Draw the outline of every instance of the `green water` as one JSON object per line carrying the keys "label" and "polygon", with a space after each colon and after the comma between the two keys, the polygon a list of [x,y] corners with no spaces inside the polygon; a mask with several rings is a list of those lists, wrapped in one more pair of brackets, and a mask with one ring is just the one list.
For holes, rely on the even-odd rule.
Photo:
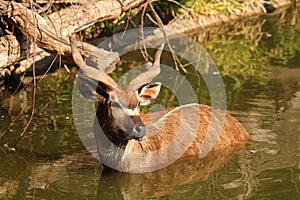
{"label": "green water", "polygon": [[[229,25],[212,29],[205,32],[201,31],[191,34],[192,38],[199,41],[211,55],[222,74],[226,89],[228,109],[245,127],[251,135],[252,141],[236,153],[226,152],[208,157],[202,160],[193,158],[175,163],[161,170],[144,174],[130,174],[102,171],[101,165],[87,153],[78,136],[73,122],[71,101],[73,84],[76,72],[69,74],[62,72],[39,81],[37,89],[36,110],[33,120],[27,131],[14,150],[10,148],[16,141],[29,119],[31,111],[32,92],[21,91],[13,97],[2,95],[0,101],[0,132],[7,130],[0,142],[0,199],[192,199],[300,199],[300,61],[300,12],[298,11],[283,11],[279,13],[250,20],[245,20]],[[163,91],[159,99],[164,105],[172,104],[172,97],[167,91]],[[208,94],[204,90],[198,89],[200,103],[210,103]],[[196,89],[200,84],[192,73],[186,76]],[[131,56],[123,56],[122,64],[134,63]],[[8,125],[19,115],[21,116],[10,126]]]}

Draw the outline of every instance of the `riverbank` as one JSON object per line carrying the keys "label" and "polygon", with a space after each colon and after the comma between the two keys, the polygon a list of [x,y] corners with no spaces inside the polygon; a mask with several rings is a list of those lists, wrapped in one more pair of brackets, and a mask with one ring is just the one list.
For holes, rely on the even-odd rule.
{"label": "riverbank", "polygon": [[290,0],[271,0],[267,3],[263,1],[252,0],[238,5],[233,3],[226,6],[226,9],[213,9],[208,12],[204,13],[197,13],[197,10],[194,10],[194,13],[184,14],[180,15],[175,19],[171,21],[166,25],[163,26],[165,30],[169,30],[164,33],[159,29],[155,32],[155,36],[152,36],[145,40],[151,40],[154,38],[159,39],[163,39],[165,33],[169,37],[175,36],[179,34],[192,33],[190,32],[205,30],[214,27],[222,25],[228,23],[240,20],[247,19],[269,13],[274,12],[282,8],[292,6],[293,2]]}
{"label": "riverbank", "polygon": [[[2,42],[0,66],[0,79],[4,77],[7,72],[8,66],[15,66],[19,64],[18,69],[12,68],[17,74],[21,74],[34,65],[32,64],[41,60],[39,67],[43,66],[48,69],[49,64],[54,63],[53,56],[49,56],[45,51],[62,56],[62,59],[55,56],[58,63],[62,61],[71,62],[70,58],[70,50],[67,37],[69,33],[76,33],[85,39],[89,38],[107,36],[133,28],[150,26],[153,27],[158,27],[152,36],[145,38],[145,42],[149,41],[160,42],[165,36],[172,37],[179,34],[202,30],[239,20],[261,15],[278,9],[282,7],[290,6],[298,0],[271,0],[267,2],[262,0],[238,1],[218,1],[212,0],[208,2],[200,1],[177,1],[169,0],[165,2],[156,1],[152,2],[141,0],[137,1],[127,0],[121,4],[117,2],[109,4],[108,8],[103,8],[104,1],[98,1],[73,5],[72,4],[60,5],[56,11],[53,7],[51,12],[48,8],[47,14],[43,13],[36,13],[39,27],[31,27],[31,33],[25,24],[35,24],[34,21],[30,22],[28,15],[35,12],[34,9],[30,9],[22,4],[4,2],[1,4],[3,8],[8,4],[19,9],[13,9],[6,12],[2,11],[2,16],[7,22],[7,27],[12,26],[22,31],[12,32],[8,30],[2,30],[1,40]],[[118,60],[117,55],[109,56],[102,56],[100,58],[90,53],[97,50],[93,47],[84,43],[82,52],[85,57],[89,57],[97,64],[106,68]],[[87,9],[91,11],[95,9],[101,14],[100,17],[93,14],[90,19]],[[25,15],[16,15],[18,10],[29,13]],[[22,20],[17,21],[16,16],[23,16]],[[27,38],[36,41],[29,44]],[[171,31],[162,32],[160,27]],[[102,54],[113,55],[109,52],[102,52]],[[84,36],[89,34],[94,36],[85,38]],[[82,15],[88,15],[83,19],[79,18]],[[18,22],[21,21],[28,21],[24,24]],[[113,11],[114,15],[107,10],[109,9]],[[37,38],[34,33],[40,33]],[[73,12],[74,17],[68,16]],[[21,35],[26,35],[25,39]],[[110,58],[109,62],[105,61]],[[6,38],[10,38],[9,42]]]}

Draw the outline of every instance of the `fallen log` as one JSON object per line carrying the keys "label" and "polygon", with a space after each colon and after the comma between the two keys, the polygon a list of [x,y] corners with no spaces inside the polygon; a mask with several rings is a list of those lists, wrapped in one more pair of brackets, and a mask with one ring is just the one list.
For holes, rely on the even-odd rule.
{"label": "fallen log", "polygon": [[89,1],[89,3],[78,5],[74,5],[48,15],[45,19],[49,25],[51,29],[55,30],[55,33],[62,36],[66,36],[74,32],[80,31],[88,27],[97,22],[102,22],[108,20],[116,19],[120,17],[122,13],[130,10],[137,7],[142,4],[146,2],[146,0],[122,0],[124,1],[116,0],[104,0],[100,1]]}
{"label": "fallen log", "polygon": [[[34,3],[39,4],[45,4],[50,3],[55,4],[66,3],[64,4],[69,3],[75,4],[74,3],[82,4],[87,2],[89,0],[33,0]],[[20,2],[24,4],[25,2],[26,4],[29,3],[28,0],[21,0]]]}
{"label": "fallen log", "polygon": [[[127,11],[140,5],[147,0],[126,0],[121,3],[117,0],[93,1],[63,0],[45,1],[41,0],[37,0],[33,3],[74,3],[77,5],[73,5],[44,17],[43,18],[36,13],[26,8],[25,4],[26,2],[20,1],[23,3],[9,2],[0,2],[0,14],[6,17],[18,26],[26,36],[32,40],[36,38],[37,46],[51,53],[59,53],[64,61],[73,63],[70,54],[69,41],[66,39],[68,35],[76,31],[82,30],[92,24],[110,19],[115,19],[119,17],[123,11]],[[35,56],[40,54],[43,51],[37,47],[32,48],[28,46],[24,49],[19,47],[21,46],[14,37],[10,37],[10,49],[4,48],[0,49],[1,60],[0,61],[0,70],[8,66],[13,65],[29,57],[34,57],[33,61],[40,58]],[[80,51],[84,56],[89,58],[94,64],[102,68],[107,68],[108,66],[107,72],[111,71],[112,67],[119,59],[116,53],[107,52],[86,43],[82,42],[79,46]],[[32,66],[32,62],[23,63],[17,73],[22,73],[27,68]],[[39,32],[35,32],[38,28]],[[42,58],[46,56],[41,56]]]}
{"label": "fallen log", "polygon": [[[48,25],[46,21],[43,17],[31,10],[30,10],[20,3],[18,3],[11,1],[0,1],[0,13],[5,19],[13,24],[27,37],[34,43],[39,47],[51,53],[61,55],[63,60],[70,63],[73,63],[69,41],[66,37],[60,37],[56,35]],[[109,52],[98,48],[92,45],[82,42],[77,44],[80,52],[84,57],[88,57],[91,61],[95,65],[102,69],[112,68],[119,59],[118,53]]]}
{"label": "fallen log", "polygon": [[15,63],[16,62],[20,61],[20,46],[18,42],[15,37],[16,36],[11,35],[8,35],[0,37],[0,70],[2,66],[11,65]]}
{"label": "fallen log", "polygon": [[[18,64],[20,64],[22,70],[23,69],[24,69],[25,65],[30,66],[28,65],[32,64],[29,60],[33,58],[34,56],[36,60],[38,58],[37,56],[41,55],[44,51],[33,44],[28,40],[25,38],[17,40],[17,38],[13,35],[5,35],[1,37],[0,38],[0,71],[6,67],[11,66]],[[29,61],[25,63],[21,62],[26,59]],[[24,70],[21,71],[19,69],[17,73],[24,72]]]}

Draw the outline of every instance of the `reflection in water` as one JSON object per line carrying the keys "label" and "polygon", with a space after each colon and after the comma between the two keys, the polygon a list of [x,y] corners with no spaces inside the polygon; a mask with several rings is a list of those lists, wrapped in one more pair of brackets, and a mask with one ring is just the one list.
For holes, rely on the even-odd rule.
{"label": "reflection in water", "polygon": [[[13,164],[7,171],[8,177],[4,175],[1,179],[0,193],[1,197],[15,197],[20,199],[29,198],[42,198],[46,196],[51,196],[57,199],[68,199],[72,197],[86,199],[84,198],[125,199],[139,199],[169,195],[178,195],[182,193],[192,192],[190,184],[196,184],[200,181],[205,181],[216,170],[221,167],[233,157],[233,153],[243,146],[235,146],[225,151],[213,153],[203,159],[196,157],[192,157],[177,161],[167,167],[157,171],[149,173],[121,173],[103,170],[102,165],[88,153],[84,152],[76,153],[69,155],[63,155],[59,158],[51,160],[38,158],[38,160],[32,157],[24,157],[20,154],[12,159],[6,159],[7,162],[1,163],[0,167],[8,167],[10,161],[23,163],[20,165]],[[23,171],[17,170],[22,166]],[[6,156],[1,153],[1,157]]]}
{"label": "reflection in water", "polygon": [[[210,33],[205,33],[205,48],[209,50],[224,76],[230,111],[240,120],[252,136],[252,140],[248,146],[235,155],[225,152],[205,158],[204,160],[190,159],[179,161],[162,170],[145,174],[126,174],[102,171],[102,166],[87,154],[80,152],[83,148],[72,123],[71,102],[71,93],[73,85],[74,74],[66,81],[64,74],[59,74],[57,78],[49,77],[39,82],[38,90],[36,115],[28,132],[17,147],[17,151],[10,152],[8,147],[13,143],[26,123],[30,114],[31,96],[30,91],[22,91],[12,98],[5,98],[1,96],[0,123],[0,131],[6,129],[11,121],[22,111],[25,112],[14,124],[0,141],[0,199],[107,199],[137,199],[141,198],[188,199],[298,199],[300,195],[300,95],[300,26],[296,16],[300,16],[299,9],[295,12],[284,12],[274,15],[219,28]],[[199,94],[202,103],[208,101],[209,97],[201,85],[196,81],[197,77],[192,76],[190,80],[194,81],[196,90]],[[166,91],[160,102],[168,102],[172,97]],[[206,41],[212,38],[212,42]],[[51,90],[55,86],[57,90]],[[124,59],[123,64],[128,60]]]}
{"label": "reflection in water", "polygon": [[48,197],[52,197],[55,199],[68,199],[71,197],[94,197],[96,196],[99,174],[101,174],[102,168],[101,164],[95,159],[90,156],[88,152],[81,152],[68,155],[64,154],[59,156],[61,158],[51,159],[37,158],[33,156],[28,156],[29,152],[18,152],[13,155],[1,153],[1,158],[6,158],[0,164],[1,169],[3,169],[0,174],[0,195],[1,199],[14,197],[16,199],[36,199]]}
{"label": "reflection in water", "polygon": [[214,152],[203,159],[199,159],[198,157],[192,157],[177,161],[174,163],[160,170],[149,173],[118,173],[114,172],[110,173],[104,173],[100,179],[98,189],[98,197],[109,197],[112,199],[121,199],[122,196],[125,199],[139,199],[169,195],[178,195],[182,193],[193,192],[188,186],[206,180],[214,171],[221,167],[232,158],[234,152],[241,147],[236,146],[225,151]]}
{"label": "reflection in water", "polygon": [[251,133],[253,141],[248,147],[252,155],[251,156],[252,163],[249,169],[254,182],[253,187],[255,190],[251,195],[254,199],[264,197],[272,199],[276,198],[281,199],[297,199],[299,196],[299,168],[300,164],[299,149],[300,139],[299,135],[300,127],[300,95],[299,85],[300,75],[300,68],[296,68],[292,69],[283,67],[272,68],[272,75],[268,83],[262,89],[257,85],[251,85],[248,89],[257,91],[256,97],[250,98],[244,102],[244,112],[239,112],[240,118],[246,127]]}
{"label": "reflection in water", "polygon": [[295,69],[281,68],[274,68],[273,77],[270,81],[270,86],[275,85],[279,88],[281,92],[276,94],[276,91],[271,92],[270,96],[263,98],[264,104],[260,104],[256,107],[252,106],[251,113],[259,113],[260,115],[255,117],[256,121],[260,122],[249,122],[248,125],[253,131],[253,139],[257,141],[257,145],[263,146],[263,148],[257,149],[257,153],[264,155],[254,164],[256,164],[255,168],[258,174],[266,169],[273,169],[291,167],[299,165],[299,136],[300,126],[299,128],[300,105],[299,92],[300,68]]}

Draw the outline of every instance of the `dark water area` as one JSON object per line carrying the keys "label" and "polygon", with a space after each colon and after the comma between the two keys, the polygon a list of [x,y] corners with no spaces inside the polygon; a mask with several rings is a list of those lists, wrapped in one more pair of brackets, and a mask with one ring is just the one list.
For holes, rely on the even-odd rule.
{"label": "dark water area", "polygon": [[[72,114],[72,91],[77,71],[61,72],[48,76],[38,82],[34,117],[27,131],[16,147],[11,149],[31,116],[32,90],[23,90],[12,96],[2,94],[0,101],[0,133],[6,130],[0,141],[0,199],[195,199],[300,199],[300,36],[300,11],[289,9],[270,15],[238,22],[206,31],[198,31],[191,34],[192,38],[200,43],[209,53],[215,62],[223,78],[227,97],[227,110],[239,120],[250,133],[252,140],[243,148],[234,153],[236,148],[208,156],[203,159],[193,158],[178,161],[163,169],[149,173],[133,174],[104,171],[100,163],[88,154],[77,133]],[[192,72],[186,75],[198,95],[200,103],[210,104],[209,95],[202,80]],[[178,104],[168,90],[163,90],[157,101],[166,107]],[[119,65],[134,65],[138,56],[124,55]],[[123,72],[117,69],[112,76],[117,77]],[[169,58],[161,58],[165,61]]]}

